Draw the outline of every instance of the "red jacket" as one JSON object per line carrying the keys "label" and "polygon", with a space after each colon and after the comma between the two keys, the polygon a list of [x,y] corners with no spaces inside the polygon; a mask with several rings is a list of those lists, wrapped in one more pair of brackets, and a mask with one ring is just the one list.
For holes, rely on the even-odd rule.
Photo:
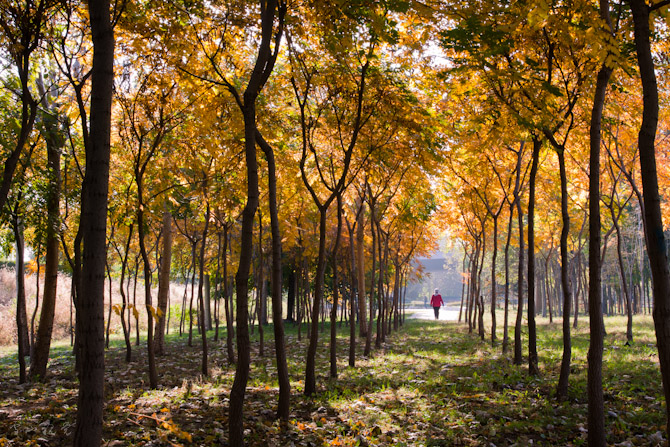
{"label": "red jacket", "polygon": [[432,295],[430,303],[432,307],[439,307],[442,305],[444,305],[444,303],[440,294]]}

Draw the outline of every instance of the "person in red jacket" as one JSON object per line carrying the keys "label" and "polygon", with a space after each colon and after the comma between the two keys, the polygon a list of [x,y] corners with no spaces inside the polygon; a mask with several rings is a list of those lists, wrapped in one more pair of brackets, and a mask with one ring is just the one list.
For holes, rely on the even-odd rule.
{"label": "person in red jacket", "polygon": [[440,308],[444,303],[440,294],[439,293],[438,289],[435,289],[435,291],[431,298],[431,299],[430,303],[434,310],[436,321],[439,317],[439,312]]}

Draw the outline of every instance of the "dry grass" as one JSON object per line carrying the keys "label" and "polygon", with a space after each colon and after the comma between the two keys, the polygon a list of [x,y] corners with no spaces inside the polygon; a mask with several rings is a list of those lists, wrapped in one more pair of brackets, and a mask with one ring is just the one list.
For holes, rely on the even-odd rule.
{"label": "dry grass", "polygon": [[[15,345],[17,340],[16,317],[16,277],[14,268],[0,268],[0,346]],[[71,279],[69,275],[60,272],[58,280],[57,301],[54,321],[53,340],[60,340],[70,338],[70,301]],[[26,295],[29,324],[35,309],[36,279],[36,274],[27,274],[25,278],[26,284]],[[136,301],[140,317],[140,329],[146,329],[146,313],[144,309],[144,296],[142,283],[138,283]],[[183,285],[177,284],[171,284],[171,305],[180,304],[183,294]],[[119,284],[118,279],[112,279],[112,304],[120,304],[122,300],[119,291]],[[110,331],[117,334],[122,332],[119,316],[112,311]],[[105,325],[107,325],[107,320],[109,301],[109,283],[105,281]],[[43,274],[40,279],[40,302],[43,291]],[[171,320],[171,328],[175,321],[178,329],[178,315],[175,319],[174,313]],[[35,319],[35,326],[39,325],[39,307]],[[153,290],[154,302],[157,290]],[[132,303],[132,284],[131,286],[131,299]],[[133,332],[135,323],[133,320]]]}

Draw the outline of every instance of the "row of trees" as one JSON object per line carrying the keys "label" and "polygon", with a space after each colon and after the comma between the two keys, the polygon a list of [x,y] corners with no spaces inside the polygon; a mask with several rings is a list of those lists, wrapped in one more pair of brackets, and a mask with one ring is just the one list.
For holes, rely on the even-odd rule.
{"label": "row of trees", "polygon": [[[580,298],[590,317],[589,386],[589,444],[605,445],[602,388],[602,261],[615,253],[627,315],[632,318],[636,296],[652,298],[666,398],[670,398],[670,354],[665,341],[670,283],[662,220],[655,152],[659,97],[653,59],[663,60],[666,28],[648,26],[666,15],[668,1],[577,2],[469,3],[442,1],[338,1],[118,2],[92,1],[87,3],[28,0],[1,2],[3,63],[2,154],[5,164],[0,192],[0,206],[17,246],[17,271],[22,272],[24,233],[46,268],[40,317],[29,369],[33,381],[46,376],[58,265],[63,263],[73,277],[80,398],[75,445],[100,445],[104,367],[104,326],[103,289],[106,273],[119,281],[122,300],[118,310],[130,360],[130,304],[127,280],[134,265],[144,278],[150,387],[159,386],[154,355],[162,350],[169,281],[177,269],[189,271],[198,327],[208,327],[207,278],[212,278],[216,317],[224,307],[228,358],[237,364],[230,402],[230,444],[243,445],[243,405],[250,360],[249,321],[266,321],[271,307],[280,390],[278,417],[288,419],[290,392],[284,349],[282,295],[287,291],[287,316],[310,324],[305,366],[305,393],[315,393],[319,319],[328,300],[333,323],[341,308],[351,321],[349,365],[355,364],[356,330],[365,340],[364,355],[399,323],[401,289],[410,275],[411,258],[430,249],[437,237],[437,226],[446,226],[465,246],[467,281],[466,320],[484,338],[484,265],[490,265],[491,342],[496,343],[498,282],[504,282],[505,310],[516,279],[515,362],[522,363],[521,314],[527,307],[529,373],[539,374],[535,321],[539,296],[549,312],[558,307],[563,318],[564,354],[557,394],[566,397],[570,367],[570,318]],[[21,273],[17,277],[17,319],[20,363],[30,349]],[[208,374],[208,333],[201,329],[202,373]],[[509,350],[509,312],[505,312],[502,349]],[[336,377],[335,332],[331,334],[331,376]],[[630,231],[637,212],[643,221],[644,233]],[[635,263],[625,259],[625,246],[633,246]]]}
{"label": "row of trees", "polygon": [[[518,303],[514,336],[514,361],[522,363],[521,331],[522,313],[527,303],[528,327],[528,363],[530,374],[539,374],[535,324],[538,305],[553,318],[553,307],[562,310],[564,350],[557,392],[559,400],[567,397],[571,359],[570,318],[578,315],[580,299],[590,318],[589,381],[589,445],[605,445],[604,415],[602,389],[603,307],[610,310],[617,301],[628,317],[628,340],[632,342],[632,313],[653,306],[663,384],[668,402],[670,377],[665,329],[670,296],[667,252],[659,191],[667,189],[667,159],[655,156],[667,149],[667,119],[660,121],[662,140],[654,142],[660,113],[654,63],[667,55],[666,2],[630,2],[569,3],[547,2],[452,5],[454,9],[444,16],[454,25],[439,35],[453,68],[447,71],[450,98],[443,106],[453,125],[444,184],[449,203],[460,212],[451,215],[452,232],[463,241],[469,275],[464,313],[472,331],[476,328],[484,339],[484,294],[489,298],[491,313],[491,342],[496,343],[496,310],[499,280],[504,286],[503,353],[510,347],[508,328],[510,289],[515,290]],[[603,260],[619,277],[615,284],[621,299],[612,299],[612,282],[602,283]],[[483,267],[490,264],[490,290],[484,290]],[[660,92],[663,103],[667,103],[668,92],[664,85]],[[516,262],[516,273],[511,272],[511,258]],[[504,274],[497,273],[497,266],[504,266]],[[660,23],[654,32],[649,26]]]}
{"label": "row of trees", "polygon": [[[431,218],[437,205],[431,182],[441,155],[433,99],[419,88],[420,78],[412,66],[423,43],[409,27],[428,11],[403,3],[233,1],[225,3],[79,2],[26,1],[2,3],[3,75],[3,178],[0,207],[16,244],[18,341],[21,381],[46,378],[59,268],[72,274],[72,300],[76,309],[75,350],[80,387],[75,445],[100,445],[102,424],[105,331],[112,319],[120,319],[128,360],[132,359],[131,321],[145,311],[149,387],[159,386],[155,355],[163,353],[170,280],[180,272],[191,281],[190,303],[181,305],[183,325],[195,311],[202,347],[202,375],[208,375],[207,327],[212,313],[217,326],[223,305],[228,359],[237,365],[230,401],[230,445],[243,445],[243,404],[250,363],[249,321],[264,323],[271,308],[279,385],[278,417],[288,421],[290,394],[283,333],[283,317],[310,324],[305,366],[305,394],[316,390],[315,362],[319,341],[318,325],[327,301],[331,320],[331,377],[337,377],[335,320],[344,313],[351,324],[349,365],[356,364],[356,336],[365,338],[364,356],[381,343],[401,322],[401,291],[411,276],[411,259],[433,247],[439,231]],[[45,271],[36,335],[31,347],[22,272],[26,244]],[[143,277],[144,311],[131,301],[130,278]],[[102,306],[105,278],[118,289],[122,302]],[[287,291],[287,311],[283,313],[283,291]],[[206,298],[214,296],[213,312]],[[256,300],[249,304],[250,286]],[[30,369],[23,361],[30,352]]]}

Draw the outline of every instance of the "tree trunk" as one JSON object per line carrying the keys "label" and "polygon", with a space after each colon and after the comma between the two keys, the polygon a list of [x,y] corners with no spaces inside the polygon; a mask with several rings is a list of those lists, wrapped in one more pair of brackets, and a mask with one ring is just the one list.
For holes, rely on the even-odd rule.
{"label": "tree trunk", "polygon": [[196,256],[197,246],[198,241],[195,235],[191,241],[191,258],[193,269],[190,281],[191,292],[190,296],[189,305],[188,317],[189,321],[188,346],[192,348],[193,330],[193,303],[195,296],[195,281],[197,260]]}
{"label": "tree trunk", "polygon": [[205,225],[203,230],[202,241],[199,257],[199,274],[198,295],[198,299],[200,310],[199,314],[200,322],[202,346],[202,355],[201,372],[206,378],[208,375],[208,354],[207,331],[207,327],[205,308],[205,299],[203,290],[205,282],[204,268],[205,260],[205,250],[208,233],[210,214],[210,205],[208,200],[206,204]]}
{"label": "tree trunk", "polygon": [[286,5],[282,2],[279,6],[279,25],[275,39],[275,54],[271,53],[271,43],[274,32],[274,23],[277,0],[269,0],[261,3],[261,39],[254,68],[241,101],[237,97],[243,113],[245,134],[245,157],[247,176],[247,201],[242,213],[242,226],[240,246],[240,259],[236,276],[237,314],[237,337],[238,359],[234,382],[230,392],[229,415],[229,444],[233,446],[244,446],[243,407],[246,387],[249,375],[250,357],[250,346],[248,322],[248,284],[253,244],[253,223],[259,200],[258,163],[256,157],[256,100],[262,88],[272,72],[278,51]]}
{"label": "tree trunk", "polygon": [[372,326],[374,322],[374,309],[373,309],[375,286],[376,258],[376,246],[377,242],[376,233],[374,230],[375,212],[375,204],[371,197],[370,210],[371,219],[370,217],[372,232],[372,248],[371,252],[372,256],[371,277],[370,300],[370,308],[368,329],[366,335],[366,339],[364,351],[364,356],[369,357],[371,352],[372,332]]}
{"label": "tree trunk", "polygon": [[163,239],[163,250],[161,258],[157,299],[158,317],[155,330],[155,351],[157,355],[164,355],[164,346],[166,321],[166,317],[168,310],[168,298],[170,291],[170,285],[172,250],[172,244],[173,240],[171,223],[172,219],[171,213],[167,210],[167,202],[164,206],[162,227]]}
{"label": "tree trunk", "polygon": [[561,201],[562,227],[560,241],[561,271],[560,271],[563,296],[563,352],[559,379],[557,389],[557,396],[560,401],[567,399],[568,389],[568,380],[570,372],[571,354],[570,311],[572,300],[569,281],[569,268],[570,266],[568,248],[568,241],[570,226],[570,221],[568,205],[567,176],[565,162],[565,153],[563,148],[557,151],[559,165],[561,188]]}
{"label": "tree trunk", "polygon": [[353,229],[349,224],[349,220],[346,221],[349,235],[350,246],[351,266],[350,283],[351,287],[350,306],[350,322],[349,358],[348,358],[350,367],[355,367],[356,339],[356,314],[357,316],[355,297],[356,295],[361,296],[355,285],[357,276],[356,258],[356,254],[354,246],[354,234]]}
{"label": "tree trunk", "polygon": [[[590,160],[589,169],[590,173],[589,192],[589,298],[590,341],[587,358],[588,362],[587,384],[588,398],[588,442],[590,447],[600,447],[606,445],[606,440],[604,424],[604,403],[602,385],[603,319],[602,312],[601,277],[601,231],[600,208],[600,162],[601,128],[602,113],[609,79],[612,73],[611,69],[603,65],[598,73],[590,124]],[[609,6],[601,4],[601,16],[606,13],[609,18]],[[608,8],[603,11],[603,5]]]}
{"label": "tree trunk", "polygon": [[497,301],[496,272],[496,264],[498,248],[498,220],[499,214],[494,214],[493,219],[494,224],[493,231],[493,246],[491,272],[491,326],[491,343],[493,347],[497,341],[496,334],[496,305]]}
{"label": "tree trunk", "polygon": [[103,303],[106,250],[106,233],[110,148],[112,91],[114,82],[114,36],[111,24],[109,0],[90,0],[88,4],[93,48],[90,118],[90,145],[86,149],[86,170],[82,190],[80,226],[83,238],[83,259],[81,281],[81,294],[77,296],[77,327],[81,356],[81,365],[76,427],[74,433],[74,447],[100,446],[102,438],[102,430],[104,395],[104,314]]}
{"label": "tree trunk", "polygon": [[383,273],[386,267],[382,254],[382,236],[377,219],[373,219],[372,231],[377,233],[377,254],[379,262],[379,271],[377,287],[377,318],[376,325],[375,348],[378,349],[381,347],[381,343],[383,336],[384,297],[383,282]]}
{"label": "tree trunk", "polygon": [[259,209],[258,214],[259,229],[258,252],[258,270],[256,278],[257,282],[256,287],[256,312],[258,320],[259,338],[259,357],[264,357],[264,309],[266,300],[265,295],[265,280],[264,273],[265,269],[263,247],[263,232],[262,215]]}
{"label": "tree trunk", "polygon": [[224,226],[224,238],[223,261],[223,290],[224,308],[226,316],[226,347],[227,357],[229,364],[235,364],[235,354],[233,346],[234,339],[233,315],[233,311],[230,299],[228,271],[228,262],[227,251],[230,246],[228,226]]}
{"label": "tree trunk", "polygon": [[477,301],[478,329],[479,335],[482,341],[485,340],[484,315],[484,301],[481,288],[482,280],[482,274],[486,252],[486,240],[485,225],[482,221],[482,253],[481,262],[479,266],[479,270],[477,274],[477,294],[474,296]]}
{"label": "tree trunk", "polygon": [[25,383],[27,379],[25,357],[29,355],[30,349],[29,343],[28,324],[26,308],[25,281],[24,244],[24,231],[22,218],[17,215],[18,211],[15,212],[12,224],[15,239],[16,261],[15,269],[16,273],[16,318],[18,346],[19,376],[19,383]]}
{"label": "tree trunk", "polygon": [[143,263],[144,284],[145,298],[145,306],[147,313],[147,347],[148,363],[149,385],[152,390],[158,387],[158,378],[156,368],[153,333],[154,328],[153,309],[151,285],[152,283],[152,275],[151,266],[146,246],[144,210],[143,195],[143,183],[141,174],[136,174],[138,202],[137,218],[138,224],[138,235],[140,251]]}
{"label": "tree trunk", "polygon": [[521,365],[523,361],[522,356],[521,330],[523,313],[523,288],[524,280],[523,276],[524,270],[524,260],[525,250],[524,229],[523,214],[520,197],[515,197],[517,212],[517,219],[519,238],[519,242],[517,278],[517,313],[515,323],[514,348],[514,365]]}
{"label": "tree trunk", "polygon": [[666,407],[666,431],[670,430],[670,341],[668,337],[670,333],[670,274],[667,249],[663,228],[655,153],[655,139],[659,114],[658,94],[654,63],[650,47],[649,8],[644,0],[628,0],[633,14],[635,43],[643,90],[643,117],[638,139],[644,201],[648,256],[652,273],[654,303],[653,314]]}
{"label": "tree trunk", "polygon": [[[277,180],[276,167],[273,148],[261,138],[258,142],[266,157],[268,163],[269,207],[271,222],[272,249],[271,292],[272,297],[273,323],[275,342],[275,353],[279,386],[279,394],[277,414],[278,418],[284,423],[288,422],[290,410],[290,383],[287,362],[284,329],[282,315],[282,247],[277,204]],[[257,132],[257,138],[261,135]]]}
{"label": "tree trunk", "polygon": [[108,312],[106,328],[106,335],[105,346],[107,350],[109,348],[110,332],[112,310],[112,284],[111,269],[109,264],[109,260],[106,260],[106,269],[108,281],[108,294],[109,298],[108,307]]}
{"label": "tree trunk", "polygon": [[[33,353],[31,357],[30,376],[31,381],[42,380],[46,377],[48,360],[53,329],[56,302],[59,258],[59,239],[60,211],[59,202],[61,186],[60,161],[60,151],[62,147],[62,138],[58,131],[57,117],[48,112],[44,113],[47,150],[47,165],[49,173],[48,183],[47,208],[46,255],[44,287],[41,312]],[[50,112],[54,109],[49,106]]]}
{"label": "tree trunk", "polygon": [[338,221],[337,226],[336,236],[331,257],[331,260],[333,272],[333,302],[331,312],[330,339],[330,377],[334,379],[337,378],[337,330],[336,325],[338,301],[338,293],[337,254],[340,243],[342,228],[342,210],[341,195],[338,193],[336,202],[337,210],[337,217]]}
{"label": "tree trunk", "polygon": [[243,422],[243,406],[246,386],[249,374],[250,356],[250,346],[248,320],[248,283],[253,245],[253,223],[259,199],[258,184],[258,175],[254,135],[256,128],[255,105],[251,97],[249,102],[245,102],[244,111],[245,133],[245,155],[247,170],[247,201],[242,214],[242,229],[240,247],[240,259],[235,281],[236,287],[237,354],[238,358],[234,382],[230,392],[229,415],[229,445],[240,446],[244,445]]}
{"label": "tree trunk", "polygon": [[312,308],[312,316],[310,336],[306,362],[305,379],[305,387],[304,394],[309,397],[316,391],[315,360],[318,341],[318,326],[320,311],[320,307],[323,296],[323,291],[325,275],[326,247],[326,222],[327,208],[323,207],[319,207],[319,248],[317,262],[317,268],[313,301]]}
{"label": "tree trunk", "polygon": [[127,270],[128,259],[130,243],[132,242],[133,230],[134,225],[131,223],[128,230],[128,237],[126,241],[124,253],[121,266],[121,273],[119,287],[120,293],[122,297],[122,303],[119,314],[121,320],[126,348],[126,353],[125,360],[128,364],[132,359],[132,345],[130,339],[130,331],[129,322],[127,326],[125,319],[125,313],[128,303],[128,297],[126,293],[126,289],[124,286],[125,278],[125,274]]}
{"label": "tree trunk", "polygon": [[622,251],[623,237],[622,239],[621,231],[619,226],[618,219],[614,219],[614,223],[617,239],[617,254],[620,274],[621,286],[625,303],[627,319],[627,329],[626,333],[628,345],[633,342],[633,338],[632,325],[633,321],[632,300],[629,291],[625,273],[625,268]]}
{"label": "tree trunk", "polygon": [[536,313],[535,306],[535,262],[534,219],[536,179],[539,161],[539,153],[543,142],[538,137],[533,137],[532,163],[529,181],[528,229],[528,316],[529,350],[529,375],[534,376],[539,375],[539,371],[537,349],[537,337],[535,317]]}
{"label": "tree trunk", "polygon": [[504,324],[503,335],[502,350],[503,354],[507,354],[509,343],[509,336],[508,332],[509,320],[509,248],[510,246],[514,215],[513,210],[513,202],[510,207],[510,214],[508,224],[507,238],[506,239],[504,252],[505,262],[505,292],[504,315]]}
{"label": "tree trunk", "polygon": [[365,275],[365,218],[364,214],[365,206],[365,201],[361,198],[360,210],[357,215],[356,228],[356,271],[358,275],[357,281],[359,316],[359,336],[362,338],[367,336],[368,327],[367,323]]}
{"label": "tree trunk", "polygon": [[465,276],[468,266],[467,260],[468,256],[467,248],[464,247],[464,252],[462,264],[462,275],[461,280],[462,282],[461,299],[459,311],[458,322],[461,323],[462,319],[463,311],[463,307],[466,294],[466,282],[469,289],[469,281],[466,281]]}

